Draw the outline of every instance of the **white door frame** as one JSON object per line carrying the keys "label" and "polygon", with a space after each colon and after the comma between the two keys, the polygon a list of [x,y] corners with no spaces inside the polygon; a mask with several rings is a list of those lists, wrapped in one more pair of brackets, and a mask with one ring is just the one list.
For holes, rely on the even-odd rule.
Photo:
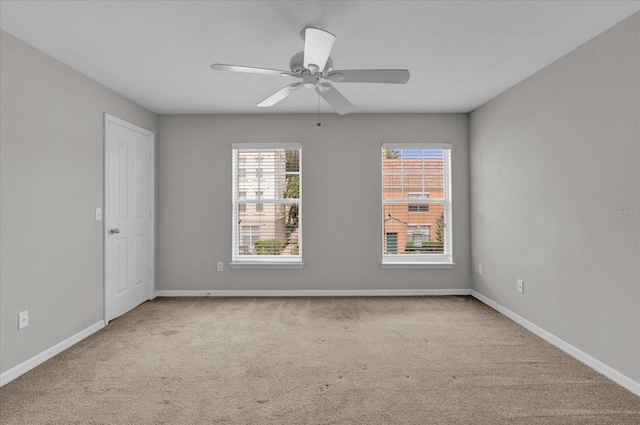
{"label": "white door frame", "polygon": [[150,247],[151,253],[149,261],[151,272],[148,299],[155,299],[155,136],[153,132],[137,126],[107,113],[104,113],[104,147],[103,151],[104,159],[103,182],[104,180],[103,229],[103,248],[104,252],[103,261],[103,315],[105,326],[109,323],[107,316],[107,306],[108,298],[107,293],[109,249],[108,250],[109,238],[109,226],[110,222],[109,211],[109,184],[108,173],[109,167],[108,142],[110,137],[109,130],[109,123],[114,123],[147,136],[150,138],[151,142],[150,153],[151,151],[151,166],[148,191],[150,191],[150,216],[149,225]]}

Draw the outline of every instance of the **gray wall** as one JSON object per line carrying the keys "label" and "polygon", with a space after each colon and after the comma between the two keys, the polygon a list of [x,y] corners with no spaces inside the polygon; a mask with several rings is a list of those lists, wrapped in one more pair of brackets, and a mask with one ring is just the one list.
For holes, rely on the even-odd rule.
{"label": "gray wall", "polygon": [[[322,116],[322,128],[316,127],[316,115],[186,115],[160,116],[159,124],[158,167],[159,171],[157,289],[164,290],[357,290],[380,289],[444,289],[469,288],[470,272],[469,264],[468,115],[354,115],[343,116],[331,115]],[[381,270],[381,195],[380,148],[381,142],[453,142],[453,220],[455,269],[446,270]],[[228,270],[231,257],[231,144],[235,142],[299,142],[303,144],[302,219],[304,268],[300,270]],[[217,261],[225,261],[225,272],[216,272]]]}
{"label": "gray wall", "polygon": [[[157,128],[157,116],[3,31],[0,35],[0,83],[1,93],[0,116],[1,127],[0,138],[0,235],[0,371],[5,371],[103,319],[103,248],[102,221],[95,221],[95,208],[103,206],[103,112],[109,113],[155,132]],[[17,313],[24,310],[30,311],[30,326],[17,331]]]}
{"label": "gray wall", "polygon": [[[473,288],[479,292],[633,379],[640,382],[640,206],[640,14],[636,14],[474,111],[470,116],[471,198]],[[515,291],[518,277],[525,280],[525,294]],[[478,264],[484,265],[484,275],[478,276]],[[616,211],[631,210],[629,216],[622,213]]]}

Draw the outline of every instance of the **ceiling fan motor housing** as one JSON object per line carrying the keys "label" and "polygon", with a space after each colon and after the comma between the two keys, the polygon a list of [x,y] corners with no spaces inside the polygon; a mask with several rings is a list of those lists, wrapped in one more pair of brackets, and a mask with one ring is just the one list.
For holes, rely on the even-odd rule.
{"label": "ceiling fan motor housing", "polygon": [[[310,71],[304,67],[304,52],[298,52],[291,58],[290,63],[290,68],[293,73],[297,74],[302,75],[304,71]],[[329,57],[324,68],[321,73],[324,75],[326,75],[333,70],[333,60]]]}

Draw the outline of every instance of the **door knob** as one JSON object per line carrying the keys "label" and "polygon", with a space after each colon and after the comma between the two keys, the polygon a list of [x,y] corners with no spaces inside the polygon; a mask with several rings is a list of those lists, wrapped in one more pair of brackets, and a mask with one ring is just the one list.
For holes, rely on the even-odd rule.
{"label": "door knob", "polygon": [[120,229],[118,228],[114,228],[116,229],[111,229],[110,232],[110,234],[116,234],[120,233]]}

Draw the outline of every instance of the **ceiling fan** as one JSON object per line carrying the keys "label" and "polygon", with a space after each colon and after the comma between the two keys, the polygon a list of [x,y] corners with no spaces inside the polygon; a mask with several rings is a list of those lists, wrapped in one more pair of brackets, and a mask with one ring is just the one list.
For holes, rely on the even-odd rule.
{"label": "ceiling fan", "polygon": [[333,70],[333,60],[329,56],[336,37],[330,33],[316,28],[308,27],[301,30],[301,36],[304,41],[304,51],[296,54],[290,60],[290,71],[215,63],[210,66],[215,70],[281,76],[301,80],[283,88],[261,102],[256,106],[263,107],[271,107],[286,98],[302,87],[314,89],[319,95],[341,115],[351,112],[356,108],[330,83],[380,83],[403,84],[409,80],[409,71],[405,69]]}

